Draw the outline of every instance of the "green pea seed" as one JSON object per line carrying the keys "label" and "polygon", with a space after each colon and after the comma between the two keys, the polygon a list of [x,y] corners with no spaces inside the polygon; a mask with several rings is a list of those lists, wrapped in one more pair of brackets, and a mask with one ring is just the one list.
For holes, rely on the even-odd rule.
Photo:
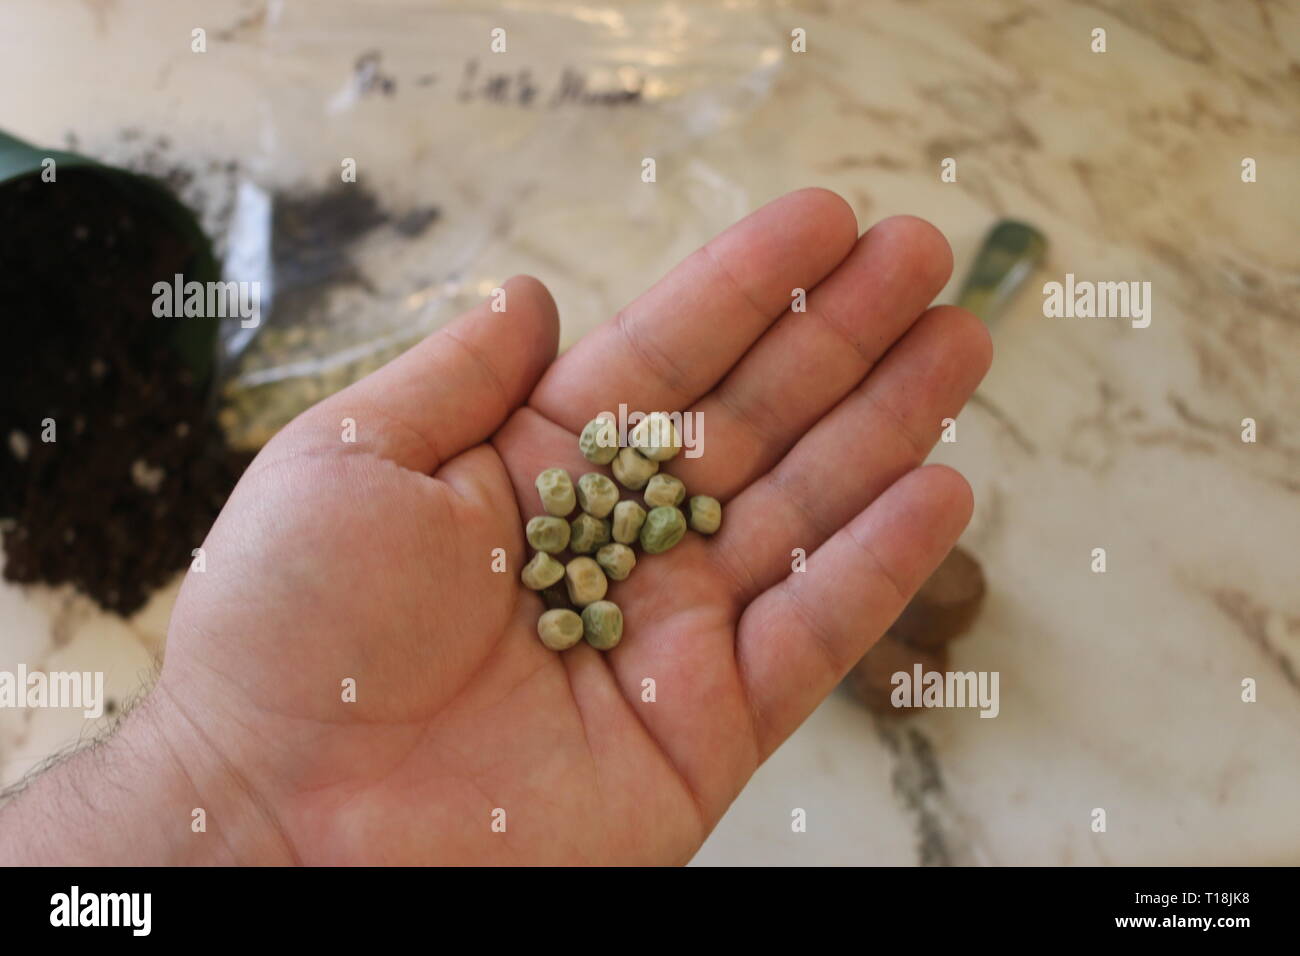
{"label": "green pea seed", "polygon": [[597,551],[595,559],[610,580],[621,581],[626,579],[635,565],[636,561],[635,555],[632,549],[623,543],[611,543],[603,546]]}
{"label": "green pea seed", "polygon": [[568,546],[570,538],[570,525],[564,518],[552,516],[537,516],[529,520],[526,529],[526,535],[528,542],[535,550],[555,554],[561,552]]}
{"label": "green pea seed", "polygon": [[586,606],[581,615],[584,635],[589,644],[600,650],[609,650],[616,646],[622,638],[623,618],[620,608],[612,602],[600,600]]}
{"label": "green pea seed", "polygon": [[573,604],[582,607],[603,599],[607,591],[608,583],[603,571],[594,559],[586,556],[573,558],[564,569],[564,576],[569,598]]}
{"label": "green pea seed", "polygon": [[584,512],[596,518],[606,518],[619,500],[619,489],[611,479],[601,473],[586,473],[579,479],[576,492],[577,503]]}
{"label": "green pea seed", "polygon": [[627,488],[633,490],[641,490],[659,469],[659,463],[643,457],[635,448],[622,448],[612,464],[612,470],[616,479]]}
{"label": "green pea seed", "polygon": [[613,511],[612,528],[612,537],[614,541],[624,544],[632,544],[636,542],[641,528],[645,520],[646,512],[636,501],[627,500],[618,502]]}
{"label": "green pea seed", "polygon": [[722,509],[720,504],[714,497],[698,495],[692,497],[689,502],[689,524],[692,529],[702,534],[709,535],[713,534],[719,529],[722,518]]}
{"label": "green pea seed", "polygon": [[684,500],[686,492],[685,487],[681,480],[673,476],[660,473],[651,477],[644,492],[644,501],[648,507],[671,506],[677,506]]}
{"label": "green pea seed", "polygon": [[640,531],[639,540],[644,551],[649,554],[658,554],[670,549],[680,542],[686,531],[686,521],[681,511],[675,507],[661,506],[650,510]]}
{"label": "green pea seed", "polygon": [[610,524],[608,520],[597,518],[583,512],[570,523],[571,533],[569,547],[576,554],[591,554],[610,540]]}
{"label": "green pea seed", "polygon": [[565,575],[565,566],[550,555],[544,552],[538,552],[521,571],[521,580],[526,587],[533,590],[541,590],[558,582]]}
{"label": "green pea seed", "polygon": [[585,426],[579,438],[579,448],[585,458],[595,464],[608,465],[618,453],[619,449],[618,429],[613,417],[607,413],[602,413]]}
{"label": "green pea seed", "polygon": [[644,457],[657,462],[668,461],[677,454],[681,446],[681,440],[671,417],[665,412],[653,412],[634,426],[629,435],[629,446],[636,448]]}
{"label": "green pea seed", "polygon": [[564,517],[573,511],[576,504],[575,492],[569,475],[564,469],[552,468],[543,471],[537,478],[535,484],[543,506],[547,513],[554,516]]}
{"label": "green pea seed", "polygon": [[548,649],[560,651],[573,647],[583,638],[585,630],[583,619],[571,609],[553,609],[545,612],[538,618],[537,631],[542,642]]}

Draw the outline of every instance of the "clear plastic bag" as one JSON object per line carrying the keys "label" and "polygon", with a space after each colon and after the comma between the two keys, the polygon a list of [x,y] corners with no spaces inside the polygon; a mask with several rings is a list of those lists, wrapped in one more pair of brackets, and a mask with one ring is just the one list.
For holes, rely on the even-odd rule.
{"label": "clear plastic bag", "polygon": [[[226,370],[220,419],[234,444],[256,448],[298,411],[370,371],[488,294],[513,272],[528,268],[549,284],[561,302],[565,345],[606,316],[607,264],[635,259],[650,278],[743,212],[747,199],[725,176],[690,158],[692,145],[744,117],[764,96],[781,61],[780,38],[749,3],[678,5],[636,2],[603,8],[522,3],[490,11],[469,3],[430,4],[408,0],[361,4],[343,0],[275,4],[265,31],[264,152],[251,164],[252,180],[242,185],[226,244],[228,279],[261,278],[264,321],[259,329],[223,328]],[[655,160],[655,182],[644,182],[645,159]]]}

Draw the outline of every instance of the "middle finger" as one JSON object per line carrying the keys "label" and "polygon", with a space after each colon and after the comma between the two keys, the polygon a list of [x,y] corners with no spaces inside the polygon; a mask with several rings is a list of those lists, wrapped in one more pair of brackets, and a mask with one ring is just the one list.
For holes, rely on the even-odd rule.
{"label": "middle finger", "polygon": [[787,311],[715,389],[693,407],[705,429],[702,455],[693,459],[682,454],[665,469],[681,478],[693,492],[705,493],[726,500],[768,471],[794,443],[861,381],[888,348],[908,330],[946,283],[952,268],[952,253],[943,235],[928,222],[909,216],[896,216],[878,223],[861,237],[848,257],[808,295],[806,312]]}

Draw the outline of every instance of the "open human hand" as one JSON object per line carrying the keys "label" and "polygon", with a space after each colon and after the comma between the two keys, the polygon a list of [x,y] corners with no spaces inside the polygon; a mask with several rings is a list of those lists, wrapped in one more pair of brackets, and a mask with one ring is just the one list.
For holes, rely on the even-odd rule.
{"label": "open human hand", "polygon": [[[948,279],[952,254],[937,230],[916,218],[888,218],[859,238],[853,212],[835,194],[811,188],[779,198],[718,236],[557,360],[557,309],[543,285],[525,276],[506,282],[506,311],[480,306],[365,379],[302,414],[270,442],[246,472],[204,544],[206,571],[188,574],[170,624],[166,662],[129,753],[157,745],[176,770],[177,837],[158,853],[178,859],[211,859],[184,847],[208,838],[224,861],[334,863],[681,863],[690,859],[759,765],[790,735],[883,632],[962,532],[973,506],[966,481],[945,466],[920,466],[948,417],[955,417],[990,365],[990,339],[980,321],[955,307],[926,308]],[[546,467],[598,471],[578,454],[576,435],[593,416],[619,408],[701,413],[704,454],[670,460],[663,470],[724,503],[723,528],[710,539],[692,533],[666,555],[642,555],[630,578],[610,588],[626,619],[622,644],[605,654],[584,644],[557,654],[537,640],[541,598],[520,586],[527,518],[542,513],[532,479]],[[213,808],[205,835],[190,832],[188,809],[204,798]],[[806,311],[790,310],[796,289],[807,290]],[[493,570],[496,549],[504,549],[509,573]],[[795,553],[806,554],[806,570],[791,572]]]}

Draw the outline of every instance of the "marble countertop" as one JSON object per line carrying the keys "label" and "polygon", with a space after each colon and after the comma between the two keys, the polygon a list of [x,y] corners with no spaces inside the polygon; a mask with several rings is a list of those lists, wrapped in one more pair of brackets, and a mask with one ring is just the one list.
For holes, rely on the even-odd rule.
{"label": "marble countertop", "polygon": [[[901,211],[929,218],[950,237],[958,264],[948,301],[987,228],[1004,215],[1034,223],[1049,239],[1047,262],[994,328],[996,364],[959,423],[959,439],[934,453],[969,476],[978,506],[963,542],[983,563],[991,594],[972,634],[952,646],[953,668],[1001,672],[1001,713],[989,721],[972,710],[931,711],[906,720],[875,720],[840,690],[756,775],[696,859],[707,864],[1245,864],[1300,863],[1300,434],[1300,259],[1293,211],[1300,206],[1300,4],[1185,4],[998,1],[760,4],[746,16],[746,38],[771,32],[752,99],[741,114],[683,146],[680,163],[704,212],[654,232],[546,206],[549,169],[537,169],[534,213],[504,231],[490,255],[495,272],[531,271],[554,289],[569,342],[657,277],[663,265],[709,237],[708,229],[795,187],[821,185],[845,195],[863,225]],[[0,35],[14,37],[0,66],[0,115],[13,133],[50,144],[107,142],[124,126],[165,133],[187,154],[225,156],[257,148],[256,75],[232,65],[259,52],[268,20],[259,2],[173,3],[14,0],[0,8]],[[103,670],[115,702],[140,692],[161,652],[174,586],[128,622],[101,614],[71,592],[0,585],[0,668]],[[1086,280],[1151,282],[1152,324],[1141,330],[1120,319],[1044,317],[1040,287],[1069,273]],[[0,783],[6,784],[95,727],[77,712],[0,710]],[[187,67],[185,37],[200,23],[229,41],[221,85]],[[807,30],[807,53],[788,52],[793,28]],[[807,833],[790,831],[794,807],[808,811]],[[956,158],[957,182],[941,182],[940,161]],[[1241,419],[1257,421],[1258,442],[1241,441]],[[1107,549],[1107,573],[1090,570],[1095,547]],[[1241,680],[1256,680],[1258,701],[1242,702]],[[1242,182],[1242,158],[1256,160],[1257,182]],[[1107,809],[1107,832],[1092,832],[1092,812]],[[1107,52],[1090,49],[1096,27],[1106,30]]]}

